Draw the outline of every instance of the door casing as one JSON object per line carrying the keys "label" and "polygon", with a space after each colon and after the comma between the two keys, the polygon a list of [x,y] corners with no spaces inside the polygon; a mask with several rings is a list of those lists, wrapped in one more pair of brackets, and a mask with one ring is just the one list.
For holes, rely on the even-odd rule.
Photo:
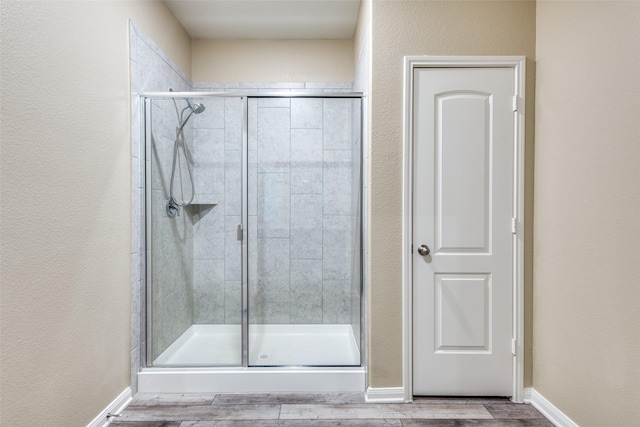
{"label": "door casing", "polygon": [[513,279],[513,300],[512,337],[514,341],[513,385],[512,400],[516,402],[523,402],[524,388],[524,228],[524,154],[525,132],[525,56],[405,56],[404,61],[404,97],[403,120],[404,125],[403,144],[403,245],[402,249],[403,269],[403,374],[404,401],[409,402],[413,399],[412,321],[413,317],[412,302],[413,284],[412,275],[413,267],[412,263],[413,161],[413,82],[414,70],[418,68],[488,68],[493,67],[512,68],[514,73],[514,91],[516,98],[514,115],[513,202],[513,216],[516,220],[516,224],[512,247]]}

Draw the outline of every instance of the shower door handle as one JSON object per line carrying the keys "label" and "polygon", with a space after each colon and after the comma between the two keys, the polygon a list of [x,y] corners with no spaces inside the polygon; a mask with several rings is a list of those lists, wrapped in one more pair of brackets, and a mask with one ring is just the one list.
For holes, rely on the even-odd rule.
{"label": "shower door handle", "polygon": [[242,224],[238,224],[237,229],[237,239],[238,241],[242,241],[243,239],[243,228]]}

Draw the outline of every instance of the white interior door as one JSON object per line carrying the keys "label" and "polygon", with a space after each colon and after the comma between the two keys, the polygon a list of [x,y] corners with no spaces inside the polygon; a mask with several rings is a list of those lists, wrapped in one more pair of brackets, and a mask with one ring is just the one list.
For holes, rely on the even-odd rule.
{"label": "white interior door", "polygon": [[[514,69],[506,68],[417,68],[414,72],[413,137],[414,145],[413,188],[413,395],[478,395],[511,396],[513,387],[512,322],[513,267],[512,230],[514,171]],[[422,256],[417,249],[425,244],[431,253]]]}

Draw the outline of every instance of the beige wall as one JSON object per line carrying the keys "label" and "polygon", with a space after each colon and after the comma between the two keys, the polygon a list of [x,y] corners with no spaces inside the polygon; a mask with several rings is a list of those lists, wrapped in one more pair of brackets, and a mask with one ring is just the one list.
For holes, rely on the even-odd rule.
{"label": "beige wall", "polygon": [[192,41],[193,61],[192,66],[193,72],[192,77],[193,82],[352,82],[354,73],[353,40],[203,40],[197,39]]}
{"label": "beige wall", "polygon": [[[398,387],[402,385],[402,279],[401,275],[402,203],[403,55],[527,55],[527,117],[526,150],[527,162],[526,191],[528,198],[526,216],[526,236],[531,243],[531,212],[533,140],[535,25],[535,3],[531,1],[373,1],[373,64],[371,110],[372,117],[370,190],[370,251],[369,276],[370,301],[369,310],[370,336],[369,377],[371,387]],[[531,244],[526,249],[525,284],[529,297],[531,292]],[[530,373],[530,356],[527,369]]]}
{"label": "beige wall", "polygon": [[353,50],[354,58],[354,64],[358,61],[362,50],[365,44],[370,43],[371,23],[371,16],[372,0],[361,0],[354,36],[354,52]]}
{"label": "beige wall", "polygon": [[637,426],[640,413],[640,212],[640,2],[558,2],[540,1],[537,6],[537,53],[538,67],[536,120],[535,253],[533,387],[581,426]]}
{"label": "beige wall", "polygon": [[132,19],[188,72],[190,62],[188,37],[162,3],[145,1],[63,2],[2,0],[1,8],[1,175],[1,287],[1,425],[14,426],[83,426],[89,422],[129,385],[130,320],[131,206],[128,18]]}

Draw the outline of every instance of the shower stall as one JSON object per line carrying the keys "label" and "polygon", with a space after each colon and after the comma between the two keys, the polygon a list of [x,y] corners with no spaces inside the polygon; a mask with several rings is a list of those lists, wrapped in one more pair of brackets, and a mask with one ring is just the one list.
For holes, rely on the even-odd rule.
{"label": "shower stall", "polygon": [[145,146],[146,250],[146,366],[140,374],[193,372],[193,367],[208,373],[292,372],[357,373],[363,380],[361,327],[363,294],[361,249],[362,184],[361,93],[320,92],[313,93],[165,92],[142,95]]}

